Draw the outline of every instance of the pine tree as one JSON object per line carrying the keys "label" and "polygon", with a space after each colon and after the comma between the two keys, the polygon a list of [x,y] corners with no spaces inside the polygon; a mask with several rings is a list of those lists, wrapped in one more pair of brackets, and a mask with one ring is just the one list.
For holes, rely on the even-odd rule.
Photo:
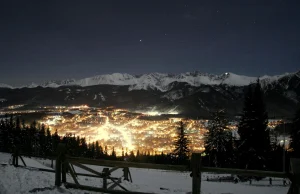
{"label": "pine tree", "polygon": [[141,151],[137,150],[136,157],[136,161],[141,161],[141,157],[140,152]]}
{"label": "pine tree", "polygon": [[207,126],[208,131],[205,136],[205,151],[209,158],[214,164],[214,166],[219,167],[223,166],[227,163],[229,163],[229,161],[233,156],[233,148],[232,133],[229,131],[228,126],[229,125],[228,121],[225,117],[225,111],[223,110],[219,110],[217,111],[212,113],[212,118],[208,123],[208,128]]}
{"label": "pine tree", "polygon": [[1,120],[0,123],[0,151],[6,151],[5,149],[6,143],[5,138],[6,140],[6,129],[5,124],[3,120]]}
{"label": "pine tree", "polygon": [[95,149],[95,145],[94,141],[91,145],[91,157],[94,158],[96,157],[96,153],[95,155],[96,151]]}
{"label": "pine tree", "polygon": [[16,130],[21,130],[21,126],[20,119],[18,116],[16,119],[16,122],[15,126]]}
{"label": "pine tree", "polygon": [[25,129],[26,128],[25,121],[23,118],[21,124],[22,124],[22,128]]}
{"label": "pine tree", "polygon": [[86,139],[85,138],[81,138],[80,141],[80,148],[79,146],[80,152],[80,156],[82,157],[86,157],[87,155],[88,150],[88,146],[86,142]]}
{"label": "pine tree", "polygon": [[131,151],[129,157],[129,161],[135,161],[135,156],[133,151]]}
{"label": "pine tree", "polygon": [[22,136],[21,131],[21,127],[20,118],[18,117],[16,118],[15,127],[15,134],[14,132],[15,139],[18,139],[17,142],[18,140],[20,144]]}
{"label": "pine tree", "polygon": [[124,148],[122,146],[122,154],[121,159],[124,160],[125,156],[124,152]]}
{"label": "pine tree", "polygon": [[39,147],[39,139],[38,130],[36,126],[37,126],[37,125],[36,121],[33,121],[30,127],[29,132],[29,137],[31,145],[30,148],[30,154],[37,155],[38,155]]}
{"label": "pine tree", "polygon": [[76,137],[74,133],[73,135],[71,134],[70,134],[68,143],[69,151],[68,155],[69,154],[73,156],[77,156],[77,158],[80,154],[79,153],[80,151],[79,152],[80,139],[78,142],[78,137]]}
{"label": "pine tree", "polygon": [[46,148],[45,152],[46,156],[50,156],[54,153],[53,152],[52,137],[50,131],[49,127],[48,129],[47,127],[46,134]]}
{"label": "pine tree", "polygon": [[105,146],[104,150],[104,154],[106,158],[108,155],[108,150],[107,146]]}
{"label": "pine tree", "polygon": [[75,141],[76,143],[76,149],[74,155],[76,157],[80,157],[81,156],[80,149],[80,138],[81,137],[77,136]]}
{"label": "pine tree", "polygon": [[254,169],[265,169],[267,162],[267,158],[270,151],[270,138],[269,129],[267,128],[268,118],[263,98],[263,92],[259,80],[257,82],[254,86],[252,85],[248,86],[248,90],[245,95],[245,99],[242,117],[238,126],[238,132],[240,137],[239,152],[239,164],[241,168]]}
{"label": "pine tree", "polygon": [[13,115],[10,115],[9,124],[9,128],[12,129],[15,127],[13,117]]}
{"label": "pine tree", "polygon": [[94,141],[93,143],[89,143],[87,151],[85,156],[89,158],[94,158],[95,154],[95,146]]}
{"label": "pine tree", "polygon": [[0,150],[4,151],[5,152],[12,152],[14,144],[14,131],[13,119],[12,115],[9,120],[8,118],[8,115],[5,115],[5,120],[1,120],[1,145]]}
{"label": "pine tree", "polygon": [[31,144],[32,137],[30,137],[30,129],[29,127],[24,125],[25,128],[23,129],[24,131],[24,144],[23,149],[26,154],[30,156],[32,154],[31,149],[32,151]]}
{"label": "pine tree", "polygon": [[45,129],[45,125],[43,124],[42,124],[39,131],[38,135],[39,143],[38,141],[39,146],[37,147],[39,147],[38,151],[39,155],[45,156],[46,146],[46,138],[45,133],[46,133]]}
{"label": "pine tree", "polygon": [[178,163],[182,164],[186,162],[188,158],[189,151],[190,151],[188,147],[189,142],[184,131],[185,129],[184,124],[181,120],[179,123],[179,127],[177,129],[177,138],[174,144],[175,146],[174,155],[176,155],[178,160]]}
{"label": "pine tree", "polygon": [[293,124],[290,136],[291,138],[290,146],[293,150],[294,157],[300,158],[300,107],[297,111],[293,120]]}
{"label": "pine tree", "polygon": [[114,148],[114,146],[112,150],[111,157],[112,159],[116,159],[117,158],[116,153]]}
{"label": "pine tree", "polygon": [[98,159],[102,157],[103,155],[103,151],[101,145],[100,147],[98,141],[96,141],[95,149],[96,159]]}
{"label": "pine tree", "polygon": [[54,153],[58,152],[57,151],[58,144],[60,143],[60,138],[56,129],[55,132],[52,136],[52,144]]}
{"label": "pine tree", "polygon": [[6,119],[6,125],[8,132],[8,143],[7,146],[8,144],[8,149],[11,153],[13,151],[14,143],[14,129],[13,116],[11,115],[9,119],[10,120]]}

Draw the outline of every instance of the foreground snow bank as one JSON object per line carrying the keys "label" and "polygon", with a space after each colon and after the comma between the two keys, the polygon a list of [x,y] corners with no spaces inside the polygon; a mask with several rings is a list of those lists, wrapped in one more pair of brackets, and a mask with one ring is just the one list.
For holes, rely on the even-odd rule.
{"label": "foreground snow bank", "polygon": [[[79,190],[67,189],[62,186],[61,188],[54,187],[54,174],[52,173],[36,171],[20,168],[16,168],[12,166],[1,166],[0,169],[1,178],[0,181],[0,193],[3,194],[35,193],[52,194],[68,193],[70,194],[85,193]],[[92,191],[88,193],[93,193]]]}
{"label": "foreground snow bank", "polygon": [[[0,165],[0,194],[23,193],[29,193],[34,191],[34,193],[75,193],[73,194],[82,193],[88,193],[92,194],[93,192],[70,189],[67,189],[63,187],[59,188],[54,188],[54,173],[36,171],[22,168],[18,168],[8,165],[4,166]],[[132,191],[137,191],[158,193],[171,194],[169,193],[184,194],[191,192],[192,184],[192,180],[189,175],[189,173],[182,173],[170,171],[139,169],[132,168],[130,169],[134,183],[122,182],[123,186]],[[288,187],[281,186],[282,181],[272,183],[278,186],[269,186],[268,181],[252,182],[252,186],[247,183],[240,183],[236,184],[230,183],[209,182],[205,181],[207,176],[217,176],[210,174],[203,174],[202,180],[202,193],[207,194],[237,194],[244,193],[242,194],[262,193],[283,194],[287,193]],[[79,176],[79,183],[85,185],[100,187],[102,186],[102,179]],[[25,161],[28,166],[36,167],[48,168],[50,161],[31,158],[25,158]],[[0,153],[0,163],[7,163],[10,157],[8,154]],[[120,177],[122,173],[121,169],[116,171],[111,175],[115,177]],[[103,167],[97,166],[88,166],[98,171],[102,171]],[[87,173],[83,169],[75,168],[76,172]],[[68,182],[73,182],[72,178],[68,174],[67,179]],[[119,190],[121,188],[115,188]]]}

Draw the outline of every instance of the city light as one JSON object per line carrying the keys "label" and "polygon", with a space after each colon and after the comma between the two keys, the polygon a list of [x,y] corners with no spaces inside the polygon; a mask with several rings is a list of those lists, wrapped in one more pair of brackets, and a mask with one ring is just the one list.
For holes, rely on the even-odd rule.
{"label": "city light", "polygon": [[[163,112],[153,111],[141,113],[133,113],[123,109],[115,109],[111,107],[105,109],[97,108],[92,109],[86,106],[59,107],[59,112],[57,105],[55,108],[47,107],[47,110],[52,112],[48,115],[38,121],[48,126],[54,133],[53,129],[57,130],[59,135],[63,135],[71,133],[76,136],[85,137],[88,143],[98,141],[101,146],[107,146],[108,150],[112,150],[113,147],[119,156],[123,150],[128,152],[132,151],[149,152],[152,154],[164,152],[165,153],[171,153],[174,148],[174,143],[177,133],[178,122],[184,118],[167,117],[162,119],[152,118],[152,116],[158,116],[164,114]],[[204,147],[202,138],[206,130],[204,126],[204,122],[190,119],[184,119],[186,127],[186,132],[191,140],[191,150],[203,150]],[[168,113],[170,115],[178,114],[178,112],[173,111]],[[65,115],[61,113],[70,113]],[[80,115],[78,112],[80,109]]]}
{"label": "city light", "polygon": [[[182,118],[178,116],[178,112],[175,111],[176,107],[168,112],[151,111],[141,112],[133,112],[123,109],[117,109],[113,107],[103,108],[91,108],[87,105],[73,106],[50,106],[40,107],[36,109],[28,110],[19,110],[15,108],[21,105],[9,106],[5,111],[0,112],[1,115],[10,114],[18,114],[43,113],[47,115],[36,121],[46,125],[53,133],[57,130],[58,134],[62,136],[66,134],[71,134],[76,136],[85,137],[88,143],[97,142],[103,147],[106,146],[110,152],[114,148],[118,156],[121,155],[123,150],[127,152],[139,150],[141,153],[148,152],[152,154],[171,153],[174,148],[174,142],[177,136],[178,121],[183,121],[185,125],[185,131],[190,141],[190,149],[195,152],[200,152],[204,151],[204,136],[207,131],[207,126],[208,120],[196,119],[198,120]],[[231,122],[227,129],[232,130],[233,136],[238,138],[237,127],[237,122]],[[281,120],[270,120],[268,124],[269,128],[274,129],[277,125],[281,123]],[[167,115],[162,117],[156,117],[161,115]],[[171,115],[176,115],[176,117]]]}

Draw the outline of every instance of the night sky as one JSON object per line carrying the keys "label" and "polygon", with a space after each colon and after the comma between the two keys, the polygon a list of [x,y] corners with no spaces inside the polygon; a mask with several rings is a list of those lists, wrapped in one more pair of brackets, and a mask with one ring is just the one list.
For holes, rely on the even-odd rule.
{"label": "night sky", "polygon": [[49,80],[71,78],[81,78],[116,72],[123,73],[138,74],[154,72],[171,73],[177,73],[197,70],[201,72],[220,74],[226,72],[253,76],[281,74],[287,72],[294,72],[300,69],[300,0],[294,0],[238,0],[234,1],[226,0],[196,0],[192,1],[144,0],[133,1],[127,0],[114,1],[110,0],[81,1],[73,0],[35,0],[2,0],[0,4],[0,83],[19,85]]}

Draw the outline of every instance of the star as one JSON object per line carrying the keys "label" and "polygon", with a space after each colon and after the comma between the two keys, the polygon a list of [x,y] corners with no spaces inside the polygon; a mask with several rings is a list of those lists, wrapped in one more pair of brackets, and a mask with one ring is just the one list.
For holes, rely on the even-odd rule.
{"label": "star", "polygon": [[142,42],[142,39],[140,39],[139,42]]}

